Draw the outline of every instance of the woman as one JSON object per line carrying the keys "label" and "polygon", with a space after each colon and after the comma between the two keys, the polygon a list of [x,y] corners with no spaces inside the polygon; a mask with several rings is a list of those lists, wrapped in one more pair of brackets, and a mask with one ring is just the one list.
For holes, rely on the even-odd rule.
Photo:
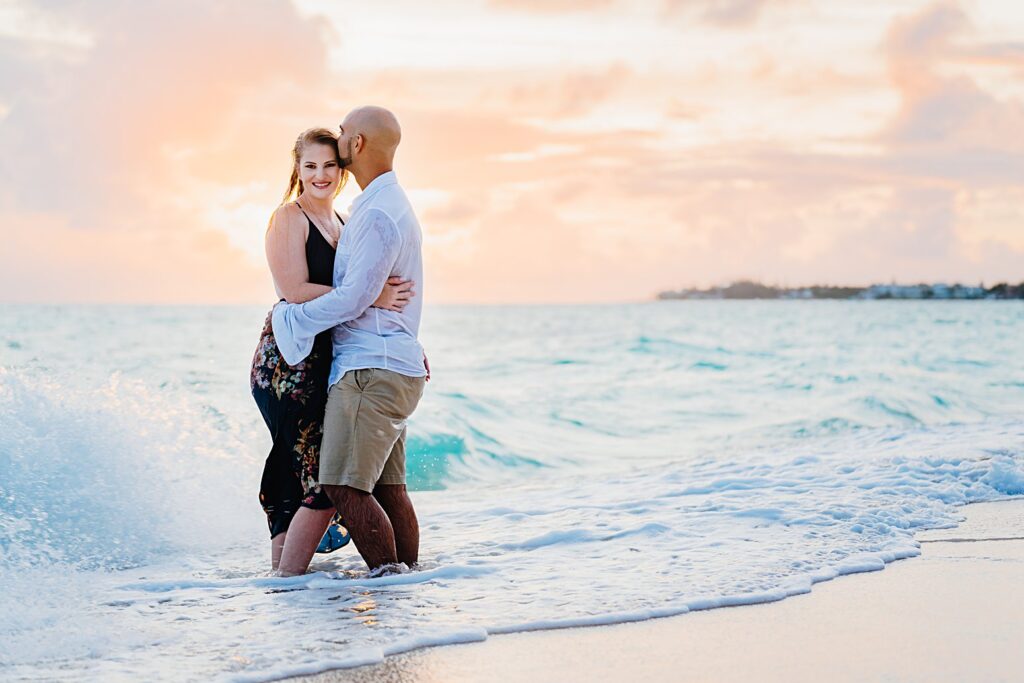
{"label": "woman", "polygon": [[[266,460],[259,496],[270,527],[272,569],[286,575],[304,573],[336,510],[318,485],[319,454],[332,354],[330,331],[318,335],[311,354],[302,362],[291,367],[280,357],[268,314],[253,361],[250,388],[273,438],[273,446]],[[306,302],[332,290],[334,257],[343,222],[332,206],[348,175],[339,165],[336,134],[326,129],[314,127],[299,135],[292,152],[293,168],[287,192],[271,218],[266,235],[266,253],[278,296],[292,304]],[[412,283],[391,277],[373,306],[400,312],[412,295]]]}

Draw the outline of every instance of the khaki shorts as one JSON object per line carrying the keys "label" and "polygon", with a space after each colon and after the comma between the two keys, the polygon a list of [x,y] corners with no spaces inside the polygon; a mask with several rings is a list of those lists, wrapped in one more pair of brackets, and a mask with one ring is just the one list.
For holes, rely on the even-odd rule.
{"label": "khaki shorts", "polygon": [[406,420],[414,411],[423,393],[425,378],[408,376],[382,369],[361,369],[348,371],[339,382],[330,388],[326,407],[319,473],[319,484],[345,485],[370,493],[376,484],[404,484],[406,480],[406,459],[405,452]]}

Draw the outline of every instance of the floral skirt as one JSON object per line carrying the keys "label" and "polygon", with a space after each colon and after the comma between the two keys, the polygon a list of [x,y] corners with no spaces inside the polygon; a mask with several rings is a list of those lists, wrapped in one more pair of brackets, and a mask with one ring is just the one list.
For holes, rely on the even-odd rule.
{"label": "floral skirt", "polygon": [[329,331],[317,336],[310,356],[292,367],[282,358],[273,335],[271,318],[268,314],[253,360],[251,371],[251,391],[273,439],[273,445],[265,463],[259,496],[261,504],[267,516],[271,537],[286,532],[298,508],[327,509],[334,506],[318,484],[320,450],[332,352]]}

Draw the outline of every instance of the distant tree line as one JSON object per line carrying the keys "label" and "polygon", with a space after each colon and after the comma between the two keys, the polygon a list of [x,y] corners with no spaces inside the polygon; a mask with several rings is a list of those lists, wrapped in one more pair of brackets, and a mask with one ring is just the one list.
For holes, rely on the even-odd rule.
{"label": "distant tree line", "polygon": [[981,286],[949,285],[944,283],[907,285],[889,284],[877,284],[866,287],[850,287],[823,285],[793,288],[772,286],[748,280],[740,280],[728,285],[703,289],[695,288],[661,292],[657,295],[660,300],[683,299],[738,299],[742,300],[761,299],[931,299],[954,300],[1003,299],[1024,299],[1024,282],[1016,285],[1000,283],[988,288]]}

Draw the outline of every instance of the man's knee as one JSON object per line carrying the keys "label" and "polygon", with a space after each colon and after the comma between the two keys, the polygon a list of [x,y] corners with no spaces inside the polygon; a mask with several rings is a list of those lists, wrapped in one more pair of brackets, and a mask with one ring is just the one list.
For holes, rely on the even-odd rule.
{"label": "man's knee", "polygon": [[364,491],[345,485],[338,485],[322,484],[321,487],[331,501],[342,515],[346,514],[344,509],[354,503],[358,504],[371,495]]}
{"label": "man's knee", "polygon": [[404,494],[407,490],[405,484],[376,484],[373,490],[373,494],[376,495],[379,493],[387,495],[388,494]]}
{"label": "man's knee", "polygon": [[394,501],[402,501],[408,499],[406,485],[402,484],[379,484],[374,487],[373,496],[379,500]]}

